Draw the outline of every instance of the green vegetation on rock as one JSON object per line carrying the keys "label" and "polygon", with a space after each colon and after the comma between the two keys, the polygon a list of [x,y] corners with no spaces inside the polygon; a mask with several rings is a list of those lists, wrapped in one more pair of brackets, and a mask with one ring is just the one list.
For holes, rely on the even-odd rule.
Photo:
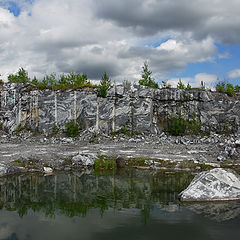
{"label": "green vegetation on rock", "polygon": [[111,85],[111,80],[110,78],[106,72],[105,71],[101,79],[100,84],[98,87],[97,92],[98,90],[98,95],[101,97],[106,98],[107,96],[107,92]]}
{"label": "green vegetation on rock", "polygon": [[153,88],[158,88],[158,84],[155,82],[153,77],[151,77],[152,72],[149,70],[149,66],[148,66],[147,62],[144,62],[144,66],[142,68],[142,73],[141,77],[142,77],[139,81],[139,85],[147,86]]}
{"label": "green vegetation on rock", "polygon": [[181,80],[180,78],[177,86],[178,89],[180,89],[184,90],[186,88],[182,81]]}
{"label": "green vegetation on rock", "polygon": [[79,127],[78,123],[73,120],[71,120],[65,124],[65,128],[67,136],[72,137],[77,137],[79,134]]}
{"label": "green vegetation on rock", "polygon": [[229,96],[231,97],[235,95],[235,91],[236,92],[240,90],[240,87],[238,85],[234,86],[232,86],[234,85],[230,83],[226,83],[225,81],[221,81],[217,83],[216,86],[216,91],[218,92],[225,93]]}
{"label": "green vegetation on rock", "polygon": [[164,131],[174,136],[177,136],[187,134],[191,134],[195,135],[200,133],[201,127],[202,126],[199,119],[195,116],[193,118],[189,119],[184,119],[181,115],[181,114],[176,115],[178,116],[170,116],[170,117],[164,125]]}
{"label": "green vegetation on rock", "polygon": [[111,170],[116,169],[116,160],[115,158],[104,155],[98,154],[98,158],[95,160],[94,165],[95,170]]}
{"label": "green vegetation on rock", "polygon": [[29,79],[28,74],[26,70],[22,68],[21,67],[18,71],[18,73],[14,75],[15,74],[10,74],[8,77],[8,81],[11,83],[25,83],[30,82],[30,77]]}
{"label": "green vegetation on rock", "polygon": [[63,90],[71,88],[72,89],[78,88],[89,87],[95,88],[98,86],[92,85],[88,79],[88,78],[86,73],[82,74],[74,73],[73,72],[68,74],[61,74],[58,78],[55,73],[53,73],[49,75],[46,74],[42,80],[43,81],[39,81],[36,77],[36,76],[31,80],[28,76],[28,74],[26,70],[22,68],[20,68],[17,74],[10,74],[8,77],[8,81],[11,83],[29,83],[42,90],[44,89]]}

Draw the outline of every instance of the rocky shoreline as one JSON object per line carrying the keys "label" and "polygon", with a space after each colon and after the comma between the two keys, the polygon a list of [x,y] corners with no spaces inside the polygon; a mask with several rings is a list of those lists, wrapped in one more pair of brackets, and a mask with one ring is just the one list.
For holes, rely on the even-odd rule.
{"label": "rocky shoreline", "polygon": [[[56,171],[68,171],[78,168],[85,168],[94,165],[94,161],[100,157],[107,159],[115,160],[120,157],[124,160],[126,167],[135,167],[143,169],[158,170],[191,171],[200,171],[210,169],[216,167],[232,168],[239,172],[240,168],[240,139],[238,135],[225,135],[211,134],[207,136],[183,136],[179,137],[169,136],[164,133],[160,135],[152,134],[147,135],[143,134],[132,136],[120,134],[110,136],[102,134],[100,135],[86,131],[76,138],[68,138],[63,135],[58,135],[46,136],[24,130],[14,135],[9,135],[3,132],[0,135],[0,176],[22,172],[41,172],[50,173]],[[82,162],[74,162],[75,156],[84,156],[87,158]]]}

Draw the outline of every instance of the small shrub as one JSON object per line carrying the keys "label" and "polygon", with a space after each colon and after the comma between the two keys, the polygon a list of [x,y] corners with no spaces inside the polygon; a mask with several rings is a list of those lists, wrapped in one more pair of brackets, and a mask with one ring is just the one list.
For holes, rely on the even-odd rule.
{"label": "small shrub", "polygon": [[52,132],[55,136],[56,135],[59,133],[59,127],[56,125],[54,125]]}
{"label": "small shrub", "polygon": [[229,96],[231,97],[235,95],[235,92],[238,86],[235,86],[235,88],[232,84],[228,83],[224,82],[226,81],[221,81],[217,83],[216,86],[216,91],[218,92],[225,93]]}
{"label": "small shrub", "polygon": [[79,125],[73,120],[71,120],[65,124],[65,128],[67,136],[72,137],[77,137],[79,134]]}
{"label": "small shrub", "polygon": [[181,90],[185,89],[185,86],[181,80],[180,78],[177,86],[178,89],[183,89]]}
{"label": "small shrub", "polygon": [[195,135],[200,133],[202,125],[200,121],[197,117],[193,117],[192,119],[186,121],[186,128],[188,133]]}
{"label": "small shrub", "polygon": [[186,134],[191,134],[195,135],[200,133],[201,128],[202,124],[201,125],[200,120],[195,117],[194,117],[191,119],[186,120],[179,114],[178,116],[174,116],[167,120],[167,122],[164,127],[164,131],[174,136],[178,136]]}
{"label": "small shrub", "polygon": [[192,88],[190,84],[188,82],[186,89],[187,90],[191,90]]}
{"label": "small shrub", "polygon": [[225,91],[225,87],[226,83],[223,81],[221,81],[217,83],[216,86],[216,90],[217,92],[221,92],[224,93]]}
{"label": "small shrub", "polygon": [[114,158],[110,158],[107,156],[98,154],[98,159],[95,160],[94,164],[94,168],[97,170],[109,170],[116,169],[116,159]]}
{"label": "small shrub", "polygon": [[151,77],[152,72],[149,69],[147,62],[144,62],[144,66],[142,68],[142,79],[139,80],[139,85],[147,86],[153,88],[158,88],[158,84],[153,80],[155,79]]}
{"label": "small shrub", "polygon": [[232,84],[228,83],[226,85],[226,90],[225,91],[228,96],[234,96],[235,95],[234,86]]}
{"label": "small shrub", "polygon": [[180,115],[176,117],[172,117],[168,120],[167,125],[164,129],[165,132],[167,132],[172,135],[175,136],[183,135],[185,132],[186,128],[186,124],[184,119],[183,119]]}
{"label": "small shrub", "polygon": [[107,92],[111,85],[111,81],[107,73],[105,72],[102,77],[101,80],[100,85],[98,87],[98,91],[97,89],[98,95],[99,96],[105,98],[107,97]]}

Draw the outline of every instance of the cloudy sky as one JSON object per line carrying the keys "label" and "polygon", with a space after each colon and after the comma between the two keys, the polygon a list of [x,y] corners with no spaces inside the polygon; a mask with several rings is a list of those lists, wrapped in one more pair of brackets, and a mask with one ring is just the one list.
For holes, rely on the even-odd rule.
{"label": "cloudy sky", "polygon": [[47,73],[86,72],[90,79],[99,80],[105,70],[114,79],[121,82],[125,79],[138,82],[143,64],[147,60],[157,82],[167,80],[173,85],[181,78],[185,83],[189,82],[193,86],[199,85],[202,80],[209,86],[213,86],[217,79],[225,79],[234,84],[240,84],[240,4],[239,0],[143,0],[123,0],[119,1],[111,0],[15,0],[11,1],[0,0],[0,73],[3,79],[7,78],[8,74],[16,72],[20,66],[25,68],[31,76],[35,75],[39,78]]}

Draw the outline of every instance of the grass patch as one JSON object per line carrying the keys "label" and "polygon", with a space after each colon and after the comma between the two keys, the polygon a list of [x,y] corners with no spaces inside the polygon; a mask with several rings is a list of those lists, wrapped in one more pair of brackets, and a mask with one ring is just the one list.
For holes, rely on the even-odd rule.
{"label": "grass patch", "polygon": [[95,160],[94,165],[95,170],[112,170],[116,169],[116,158],[107,156],[105,155],[98,154],[98,158]]}

